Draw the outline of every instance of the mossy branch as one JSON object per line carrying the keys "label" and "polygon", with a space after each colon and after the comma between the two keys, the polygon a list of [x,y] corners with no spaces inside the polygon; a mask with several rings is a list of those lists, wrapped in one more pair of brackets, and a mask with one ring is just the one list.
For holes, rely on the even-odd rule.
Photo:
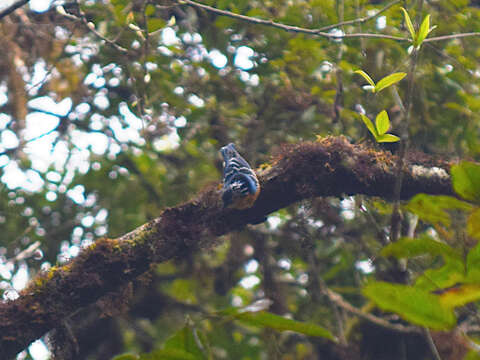
{"label": "mossy branch", "polygon": [[[241,228],[248,224],[262,221],[268,214],[303,199],[321,196],[339,196],[361,194],[391,199],[394,193],[396,157],[389,153],[349,143],[342,137],[329,137],[316,141],[287,146],[273,159],[270,167],[258,172],[262,188],[260,196],[252,208],[241,211],[222,208],[218,188],[214,186],[204,190],[198,197],[184,204],[164,210],[159,217],[116,239],[100,239],[66,265],[54,268],[35,278],[16,300],[0,303],[0,353],[4,359],[12,358],[29,344],[60,324],[62,320],[104,296],[125,286],[132,280],[147,271],[151,265],[175,258],[182,258],[193,252],[211,247],[217,242],[216,237]],[[401,199],[407,199],[418,193],[453,195],[447,162],[433,159],[426,154],[407,154],[404,166]]]}

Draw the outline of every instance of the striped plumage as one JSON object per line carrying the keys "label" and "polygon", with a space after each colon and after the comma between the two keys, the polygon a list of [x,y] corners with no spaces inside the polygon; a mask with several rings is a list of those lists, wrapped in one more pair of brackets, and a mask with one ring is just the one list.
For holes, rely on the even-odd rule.
{"label": "striped plumage", "polygon": [[223,183],[223,191],[222,198],[224,207],[232,207],[238,209],[245,209],[252,206],[260,192],[260,186],[255,173],[245,159],[237,152],[233,143],[232,143],[222,147],[221,152],[224,160]]}

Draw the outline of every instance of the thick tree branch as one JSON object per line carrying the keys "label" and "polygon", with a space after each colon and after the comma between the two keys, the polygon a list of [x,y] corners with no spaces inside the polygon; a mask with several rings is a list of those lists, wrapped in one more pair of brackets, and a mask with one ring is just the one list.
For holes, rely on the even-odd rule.
{"label": "thick tree branch", "polygon": [[[216,237],[241,228],[248,224],[261,221],[270,213],[306,198],[321,196],[338,196],[362,194],[392,199],[396,158],[388,152],[379,151],[359,145],[352,145],[343,138],[329,137],[316,142],[298,144],[285,147],[268,168],[258,173],[262,188],[260,196],[253,208],[242,211],[222,208],[218,188],[213,186],[191,201],[173,208],[166,209],[159,217],[116,239],[101,239],[85,250],[67,265],[52,268],[49,272],[35,278],[16,300],[0,303],[0,353],[4,359],[10,358],[81,308],[93,303],[105,295],[119,290],[132,280],[147,271],[151,265],[174,258],[182,258],[193,252],[208,248],[217,243]],[[447,162],[434,160],[425,154],[406,155],[401,199],[407,199],[418,193],[441,194],[453,195]]]}
{"label": "thick tree branch", "polygon": [[29,2],[31,0],[20,0],[16,2],[15,2],[3,10],[0,11],[0,19],[10,14],[19,8],[23,6]]}

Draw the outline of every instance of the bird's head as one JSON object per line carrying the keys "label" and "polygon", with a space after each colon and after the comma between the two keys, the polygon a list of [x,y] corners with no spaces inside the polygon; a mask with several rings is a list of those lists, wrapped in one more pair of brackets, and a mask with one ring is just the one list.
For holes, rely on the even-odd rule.
{"label": "bird's head", "polygon": [[231,143],[227,145],[223,147],[222,147],[220,151],[223,157],[224,161],[227,161],[237,155],[237,152],[233,143]]}

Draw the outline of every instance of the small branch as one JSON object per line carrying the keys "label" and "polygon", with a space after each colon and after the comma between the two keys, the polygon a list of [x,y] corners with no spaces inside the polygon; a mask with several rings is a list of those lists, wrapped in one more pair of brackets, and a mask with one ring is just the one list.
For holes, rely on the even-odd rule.
{"label": "small branch", "polygon": [[343,299],[341,295],[327,288],[327,294],[330,300],[347,311],[360,317],[375,324],[388,329],[399,332],[406,333],[415,333],[419,334],[423,332],[421,329],[415,326],[408,326],[400,324],[394,324],[387,321],[381,318],[368,313],[365,313],[350,304]]}
{"label": "small branch", "polygon": [[219,9],[190,0],[176,0],[179,4],[183,4],[194,7],[199,8],[212,13],[237,19],[251,23],[268,26],[281,29],[288,32],[302,33],[324,37],[330,39],[357,38],[377,38],[388,39],[398,41],[412,41],[408,38],[404,37],[400,37],[382,34],[364,33],[356,33],[339,35],[325,32],[320,29],[309,29],[296,26],[287,25],[269,20],[265,20],[243,15],[238,14],[228,11]]}
{"label": "small branch", "polygon": [[400,3],[401,0],[396,0],[388,4],[383,8],[372,15],[365,17],[355,19],[346,21],[339,22],[339,23],[326,26],[318,29],[320,31],[325,31],[330,30],[330,29],[339,27],[352,24],[361,24],[373,19],[377,17],[395,5],[399,3]]}
{"label": "small branch", "polygon": [[[244,15],[234,13],[226,10],[222,10],[203,4],[190,0],[175,0],[180,5],[185,5],[201,9],[218,15],[225,16],[255,24],[268,26],[281,29],[288,32],[295,32],[324,37],[329,39],[358,38],[371,38],[386,39],[404,42],[411,42],[410,38],[383,34],[365,33],[354,33],[339,35],[326,32],[324,31],[334,28],[346,25],[360,23],[364,23],[377,17],[382,13],[386,11],[402,0],[395,0],[374,14],[366,17],[344,21],[338,23],[315,29],[311,29],[288,25],[268,20],[260,19]],[[425,43],[432,42],[455,39],[465,37],[480,36],[480,32],[472,32],[468,33],[462,33],[428,38],[424,40]]]}
{"label": "small branch", "polygon": [[430,332],[429,329],[425,328],[424,329],[424,335],[427,342],[432,353],[434,360],[442,360],[440,355],[437,349]]}
{"label": "small branch", "polygon": [[81,16],[82,17],[78,17],[70,13],[67,13],[63,7],[64,6],[57,6],[57,12],[61,15],[65,17],[74,21],[82,23],[88,31],[95,35],[96,37],[105,42],[118,51],[125,54],[129,54],[129,51],[114,41],[107,38],[98,32],[95,28],[93,23],[87,21],[86,17],[84,12],[79,9],[78,10]]}
{"label": "small branch", "polygon": [[460,329],[465,333],[472,333],[470,332],[476,333],[480,332],[480,326],[478,325],[471,325],[467,323],[463,323],[465,324],[460,325]]}
{"label": "small branch", "polygon": [[40,241],[36,241],[19,253],[12,258],[8,259],[7,262],[18,262],[24,260],[33,256],[36,250],[40,247],[41,243]]}
{"label": "small branch", "polygon": [[435,37],[428,38],[423,41],[425,43],[439,41],[448,40],[466,37],[480,36],[480,32],[472,32],[468,33],[463,33],[447,35]]}
{"label": "small branch", "polygon": [[305,238],[304,248],[306,251],[304,256],[307,258],[309,266],[308,274],[311,279],[308,289],[314,303],[318,303],[323,295],[326,297],[330,308],[331,308],[334,316],[337,329],[337,337],[341,345],[346,345],[347,343],[345,332],[344,320],[336,304],[328,297],[328,288],[325,282],[319,274],[321,273],[319,266],[320,262],[314,250],[313,252],[315,242],[311,237],[309,232],[305,228],[307,222],[303,213],[299,219],[301,235]]}
{"label": "small branch", "polygon": [[0,19],[10,14],[16,10],[29,2],[31,0],[21,0],[15,3],[14,3],[5,9],[0,12]]}
{"label": "small branch", "polygon": [[390,242],[396,242],[400,236],[400,226],[402,215],[400,209],[400,195],[403,184],[403,168],[405,160],[405,157],[409,149],[410,141],[409,130],[409,126],[412,109],[415,77],[415,73],[418,57],[418,51],[414,49],[410,59],[410,68],[408,74],[408,82],[404,118],[401,129],[401,140],[397,163],[396,164],[396,170],[398,174],[395,181],[394,190],[394,196],[395,200],[391,218]]}

